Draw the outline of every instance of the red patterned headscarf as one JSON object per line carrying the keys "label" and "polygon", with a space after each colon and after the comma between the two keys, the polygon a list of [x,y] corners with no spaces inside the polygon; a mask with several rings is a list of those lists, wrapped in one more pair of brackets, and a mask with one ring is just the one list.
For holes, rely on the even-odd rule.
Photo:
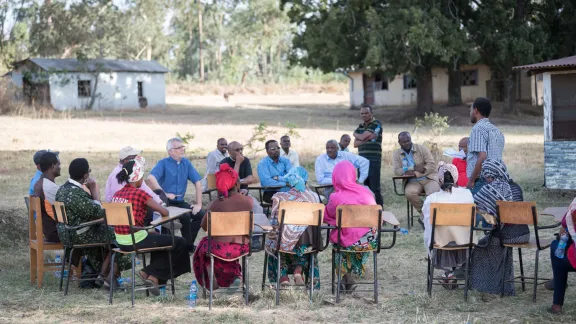
{"label": "red patterned headscarf", "polygon": [[239,177],[237,172],[226,163],[222,163],[219,167],[219,171],[215,172],[216,183],[216,187],[219,193],[224,197],[228,197],[228,191],[234,187],[237,182]]}

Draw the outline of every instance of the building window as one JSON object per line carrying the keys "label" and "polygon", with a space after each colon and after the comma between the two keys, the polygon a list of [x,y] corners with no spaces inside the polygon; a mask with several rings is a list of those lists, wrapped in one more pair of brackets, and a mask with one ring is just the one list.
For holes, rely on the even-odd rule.
{"label": "building window", "polygon": [[138,81],[137,83],[138,91],[138,97],[140,98],[144,97],[143,92],[143,83],[142,81]]}
{"label": "building window", "polygon": [[380,72],[376,72],[374,75],[374,90],[377,91],[388,90],[388,78],[386,78],[384,74]]}
{"label": "building window", "polygon": [[468,71],[461,71],[461,78],[462,82],[461,85],[464,86],[474,86],[478,85],[478,70],[470,70]]}
{"label": "building window", "polygon": [[90,97],[91,95],[91,81],[89,80],[79,80],[78,83],[78,97]]}
{"label": "building window", "polygon": [[552,116],[551,115],[552,137],[552,141],[576,141],[576,117],[576,97],[574,94],[574,90],[576,87],[576,73],[569,74],[555,74],[551,76]]}
{"label": "building window", "polygon": [[413,89],[417,88],[417,85],[415,77],[409,74],[404,74],[403,77],[403,88],[406,89]]}

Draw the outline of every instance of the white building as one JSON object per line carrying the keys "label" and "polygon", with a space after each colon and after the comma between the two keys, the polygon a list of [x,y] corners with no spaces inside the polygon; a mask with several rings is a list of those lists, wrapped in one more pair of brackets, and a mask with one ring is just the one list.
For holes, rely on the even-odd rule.
{"label": "white building", "polygon": [[[369,74],[362,70],[348,72],[350,89],[350,103],[352,108],[359,107],[364,103],[377,106],[404,106],[415,105],[417,101],[416,80],[409,74],[401,74],[391,79],[386,78],[383,73],[376,72]],[[461,94],[463,102],[471,102],[478,97],[490,97],[488,89],[492,74],[488,65],[480,64],[478,65],[465,65],[461,66],[462,81]],[[433,80],[432,84],[433,92],[433,103],[438,104],[444,104],[448,102],[448,72],[446,68],[437,67],[432,69]],[[531,100],[530,79],[524,74],[519,78],[517,96],[518,100]]]}
{"label": "white building", "polygon": [[74,59],[52,59],[30,58],[13,64],[14,68],[10,75],[13,84],[22,91],[22,97],[30,103],[50,105],[56,110],[87,109],[93,100],[92,109],[118,109],[165,108],[165,74],[169,70],[155,61],[106,60],[102,59],[82,61]]}

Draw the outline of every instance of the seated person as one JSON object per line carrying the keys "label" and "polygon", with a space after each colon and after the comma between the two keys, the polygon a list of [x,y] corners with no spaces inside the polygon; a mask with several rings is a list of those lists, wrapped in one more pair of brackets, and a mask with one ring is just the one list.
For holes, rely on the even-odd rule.
{"label": "seated person", "polygon": [[230,156],[225,158],[221,160],[219,164],[226,163],[236,171],[239,175],[240,189],[248,189],[248,185],[253,183],[253,179],[251,163],[249,159],[243,155],[243,146],[238,142],[234,141],[229,143],[228,149]]}
{"label": "seated person", "polygon": [[347,134],[343,134],[341,137],[339,144],[338,142],[338,147],[340,151],[342,151],[349,152],[349,151],[348,147],[351,141],[351,137]]}
{"label": "seated person", "polygon": [[[186,239],[189,250],[192,254],[195,248],[194,245],[201,223],[204,212],[202,209],[202,195],[201,178],[192,164],[185,156],[185,147],[181,138],[173,138],[168,141],[166,146],[169,157],[160,160],[152,169],[146,180],[147,185],[162,198],[164,195],[168,206],[192,209],[191,213],[182,214],[179,219],[182,226],[181,231],[182,237]],[[195,204],[191,205],[184,201],[188,180],[194,184],[195,188]]]}
{"label": "seated person", "polygon": [[[70,179],[58,189],[55,200],[64,203],[69,226],[77,226],[83,223],[104,218],[104,211],[99,201],[98,187],[93,179],[90,178],[90,168],[87,160],[83,158],[77,158],[72,161],[69,166],[69,171]],[[103,223],[96,224],[77,230],[68,237],[62,223],[58,223],[58,234],[61,241],[65,246],[76,244],[105,243],[107,240],[114,241],[114,230]],[[108,286],[109,271],[114,271],[115,277],[119,279],[121,271],[132,268],[129,255],[120,255],[116,258],[115,265],[115,269],[110,270],[110,251],[105,251],[103,256],[101,248],[89,248],[83,251],[90,264],[99,274],[99,280],[97,282],[104,280],[106,286]],[[82,187],[84,183],[91,193],[89,195]]]}
{"label": "seated person", "polygon": [[296,167],[300,165],[299,162],[299,157],[297,152],[293,150],[290,150],[291,144],[290,137],[287,135],[281,136],[280,143],[282,149],[281,152],[281,157],[285,157],[285,158],[289,159],[290,162],[292,167]]}
{"label": "seated person", "polygon": [[[368,175],[369,165],[369,161],[365,158],[352,153],[338,150],[338,143],[334,140],[329,140],[326,144],[326,153],[321,155],[316,159],[315,168],[316,180],[318,184],[323,185],[332,184],[332,175],[335,166],[342,161],[346,160],[351,162],[356,169],[359,169],[360,174],[358,178],[359,183],[364,183],[364,182]],[[329,196],[328,191],[325,195]]]}
{"label": "seated person", "polygon": [[553,241],[550,247],[550,255],[554,280],[552,280],[554,293],[553,298],[553,305],[547,310],[551,313],[556,314],[561,314],[567,286],[568,272],[576,272],[576,252],[574,240],[576,236],[576,197],[570,205],[568,211],[562,221],[562,228],[560,229],[559,238],[563,235],[568,235],[568,241],[564,251],[564,258],[559,258],[555,256],[559,241],[557,240]]}
{"label": "seated person", "polygon": [[[304,286],[304,276],[308,275],[310,270],[309,257],[305,253],[309,250],[319,250],[321,247],[314,245],[318,238],[316,236],[317,232],[314,226],[290,225],[285,225],[283,231],[282,239],[280,244],[283,251],[290,251],[295,254],[281,254],[281,263],[280,286],[287,286],[291,285],[288,275],[293,274],[294,284],[298,286]],[[277,224],[281,221],[279,213],[280,202],[287,201],[318,203],[320,202],[318,195],[305,186],[309,175],[303,167],[296,167],[291,169],[285,177],[291,188],[289,192],[277,192],[272,198],[271,218]],[[276,250],[278,242],[278,225],[276,225],[273,232],[269,233],[266,239],[265,249],[270,253],[274,254]],[[277,261],[272,255],[268,255],[268,276],[270,283],[276,283],[278,278],[277,269]],[[319,271],[316,257],[314,267],[314,277],[316,280],[316,287],[319,288]]]}
{"label": "seated person", "polygon": [[42,174],[42,172],[40,168],[40,159],[43,154],[47,152],[51,152],[57,155],[60,153],[56,151],[53,152],[49,150],[41,150],[39,151],[38,151],[34,154],[33,159],[35,165],[37,169],[35,173],[30,182],[29,191],[29,195],[34,195],[34,187],[36,183],[40,178]]}
{"label": "seated person", "polygon": [[[145,158],[138,156],[124,164],[116,177],[118,184],[126,184],[113,195],[112,202],[117,203],[130,203],[132,207],[134,226],[143,227],[148,207],[164,216],[169,216],[169,211],[156,202],[146,191],[140,189],[145,171]],[[174,249],[170,251],[161,251],[151,252],[150,264],[137,273],[151,293],[157,297],[160,293],[158,285],[164,284],[171,278],[169,253],[172,253],[172,265],[174,278],[191,271],[189,255],[185,239],[178,237],[174,237]],[[133,251],[134,247],[141,249],[172,245],[172,236],[153,233],[149,233],[145,230],[140,230],[134,233],[134,242],[128,226],[114,226],[115,237],[119,247],[124,251]]]}
{"label": "seated person", "polygon": [[59,176],[61,171],[60,162],[57,155],[52,152],[46,152],[39,158],[39,165],[42,172],[40,177],[36,182],[34,186],[34,196],[40,198],[41,202],[43,233],[46,241],[51,242],[60,242],[57,229],[57,223],[53,208],[56,195],[59,187],[55,182],[55,178]]}
{"label": "seated person", "polygon": [[[342,161],[335,166],[332,176],[334,189],[324,213],[324,222],[333,226],[337,226],[337,207],[344,204],[357,205],[377,205],[374,196],[369,189],[357,183],[356,178],[356,170],[350,161]],[[342,250],[357,251],[369,251],[377,248],[377,230],[369,228],[345,228],[341,230],[341,246]],[[370,256],[370,252],[357,254],[347,253],[342,253],[343,257],[341,271],[342,277],[341,282],[345,290],[352,291],[356,289],[357,285],[353,275],[364,277],[366,273],[365,265],[368,261]],[[338,245],[338,230],[332,230],[330,234],[330,241],[334,245]],[[334,267],[337,268],[339,264],[341,255],[336,254]]]}
{"label": "seated person", "polygon": [[[112,202],[112,199],[115,193],[124,187],[127,183],[118,183],[117,176],[120,171],[122,171],[122,166],[129,161],[133,160],[143,152],[130,146],[128,146],[121,149],[119,153],[119,163],[112,171],[109,175],[106,183],[105,192],[105,202]],[[155,193],[143,182],[139,188],[149,194],[155,202],[161,205],[163,202],[159,196]],[[153,211],[151,208],[147,208],[147,212],[144,221],[145,226],[149,226],[153,218]]]}
{"label": "seated person", "polygon": [[[452,163],[457,169],[459,174],[457,186],[461,187],[466,187],[468,182],[468,178],[466,172],[467,163],[465,158],[463,159],[454,157]],[[463,137],[459,142],[459,151],[466,155],[468,151],[468,137]]]}
{"label": "seated person", "polygon": [[[212,212],[239,212],[252,210],[252,199],[239,193],[238,173],[227,164],[220,164],[220,171],[215,173],[216,179],[216,184],[219,195],[219,199],[211,202],[207,209]],[[242,282],[241,277],[242,272],[240,264],[238,260],[232,261],[224,261],[218,258],[214,258],[214,281],[213,285],[214,289],[218,289],[222,287],[227,287],[226,292],[233,293],[240,287]],[[215,255],[227,259],[235,258],[248,252],[248,237],[240,236],[236,236],[224,237],[213,237],[211,251]],[[209,290],[210,288],[210,257],[207,255],[208,251],[208,237],[206,236],[199,242],[198,247],[193,257],[193,265],[194,273],[199,285]],[[207,233],[207,215],[202,219],[202,227]]]}
{"label": "seated person", "polygon": [[277,141],[273,140],[270,140],[265,143],[266,152],[268,156],[261,160],[258,165],[258,176],[260,179],[262,187],[273,187],[277,186],[283,188],[275,189],[268,189],[264,191],[263,198],[264,202],[270,202],[273,195],[278,191],[282,192],[289,191],[290,187],[286,185],[284,177],[292,167],[290,161],[286,158],[280,156],[280,147]]}
{"label": "seated person", "polygon": [[393,152],[393,166],[395,175],[399,176],[404,175],[412,176],[414,177],[404,181],[404,190],[406,198],[416,209],[421,214],[419,221],[422,225],[422,209],[423,203],[419,194],[425,192],[427,196],[440,190],[438,179],[438,175],[435,161],[429,149],[422,145],[412,143],[410,134],[405,131],[398,134],[399,149]]}
{"label": "seated person", "polygon": [[206,170],[204,178],[201,181],[202,186],[202,190],[204,191],[208,190],[207,176],[215,173],[218,169],[220,162],[224,159],[228,157],[228,144],[226,139],[222,138],[217,140],[217,148],[213,151],[208,154],[206,160]]}
{"label": "seated person", "polygon": [[[432,238],[431,209],[431,203],[454,203],[473,204],[474,200],[470,190],[465,188],[466,183],[464,183],[464,188],[460,188],[456,183],[458,183],[459,175],[458,171],[454,165],[445,163],[441,161],[438,168],[439,180],[441,186],[441,190],[428,196],[425,201],[423,207],[424,241],[427,251],[428,251]],[[457,288],[456,281],[450,281],[456,277],[454,271],[467,261],[467,250],[455,250],[451,251],[443,250],[435,250],[433,255],[429,255],[436,269],[441,269],[445,271],[444,277],[448,278],[444,282],[444,288],[451,290]],[[457,226],[436,226],[434,243],[440,247],[452,244],[461,245],[468,244],[469,238],[469,227]],[[447,237],[455,238],[453,241],[447,241]]]}

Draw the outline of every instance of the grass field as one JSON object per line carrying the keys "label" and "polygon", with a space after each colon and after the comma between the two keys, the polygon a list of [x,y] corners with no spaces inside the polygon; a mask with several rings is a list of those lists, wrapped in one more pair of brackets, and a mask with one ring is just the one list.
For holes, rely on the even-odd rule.
{"label": "grass field", "polygon": [[[371,295],[348,296],[336,307],[323,302],[330,298],[330,254],[328,250],[319,255],[322,287],[311,305],[305,293],[295,292],[283,293],[280,306],[275,308],[272,293],[260,289],[263,254],[254,254],[250,260],[252,303],[246,308],[239,297],[218,298],[212,313],[207,310],[207,301],[201,300],[195,312],[187,310],[185,298],[192,275],[178,277],[176,297],[145,298],[143,293],[138,294],[135,307],[131,309],[129,293],[116,293],[114,306],[108,306],[106,291],[72,289],[66,298],[58,291],[57,281],[48,273],[42,290],[29,285],[26,213],[22,198],[26,195],[29,181],[35,170],[32,161],[33,151],[43,148],[59,149],[63,164],[62,175],[56,182],[63,183],[67,178],[67,165],[75,156],[89,159],[93,175],[103,188],[107,176],[117,162],[116,154],[119,148],[131,144],[142,148],[150,166],[165,155],[165,141],[177,133],[191,132],[196,136],[189,145],[194,164],[202,174],[206,161],[200,158],[214,148],[217,137],[245,141],[251,136],[253,127],[260,122],[267,122],[279,138],[286,130],[286,122],[296,124],[300,138],[292,138],[293,148],[301,154],[301,162],[312,172],[315,157],[323,152],[327,140],[353,131],[359,122],[358,112],[346,109],[344,97],[315,95],[307,105],[301,98],[293,101],[272,99],[239,101],[232,105],[196,101],[190,104],[182,98],[164,112],[97,112],[62,115],[54,114],[52,119],[21,117],[0,117],[3,126],[0,131],[0,256],[0,323],[74,323],[79,322],[128,323],[288,323],[314,322],[431,323],[515,323],[574,322],[576,318],[574,289],[576,282],[571,276],[563,316],[549,316],[544,309],[551,304],[552,294],[540,286],[536,305],[531,302],[531,285],[524,293],[517,284],[517,296],[483,302],[478,292],[472,292],[468,303],[464,303],[462,289],[449,292],[436,285],[430,298],[425,291],[426,255],[420,227],[413,228],[408,235],[398,237],[396,246],[391,250],[383,250],[379,256],[380,304],[375,305],[362,298]],[[512,176],[523,188],[526,200],[536,201],[539,208],[567,205],[574,197],[573,193],[551,191],[543,188],[543,139],[541,123],[534,117],[510,121],[496,117],[495,121],[506,136],[505,160]],[[399,131],[413,129],[412,118],[399,118],[410,114],[397,109],[377,109],[375,115],[384,122],[382,181],[386,209],[391,210],[406,228],[405,198],[394,195],[391,180],[391,151],[396,148],[396,136]],[[440,148],[455,147],[460,138],[467,135],[470,129],[465,108],[445,134],[435,139]],[[540,258],[540,277],[551,277],[548,251]],[[533,272],[533,254],[525,251],[525,271]],[[423,142],[429,139],[425,131],[419,131],[413,138],[414,142]],[[542,218],[542,223],[551,224],[552,219]],[[190,185],[187,200],[194,194]]]}

